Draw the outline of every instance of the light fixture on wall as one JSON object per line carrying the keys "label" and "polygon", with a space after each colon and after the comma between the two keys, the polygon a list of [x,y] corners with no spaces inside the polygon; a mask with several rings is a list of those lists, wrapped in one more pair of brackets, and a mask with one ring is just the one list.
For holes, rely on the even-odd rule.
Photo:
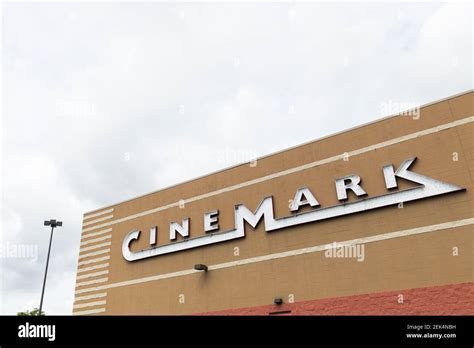
{"label": "light fixture on wall", "polygon": [[281,298],[275,298],[274,300],[274,304],[277,305],[282,305],[283,303],[283,299]]}
{"label": "light fixture on wall", "polygon": [[203,264],[195,264],[194,267],[194,269],[199,271],[203,271],[207,272],[208,270],[208,266]]}

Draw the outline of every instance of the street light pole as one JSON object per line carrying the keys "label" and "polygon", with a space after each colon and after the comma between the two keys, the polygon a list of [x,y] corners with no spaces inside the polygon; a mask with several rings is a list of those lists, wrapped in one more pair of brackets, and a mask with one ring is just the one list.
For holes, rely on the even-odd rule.
{"label": "street light pole", "polygon": [[41,315],[45,288],[47,276],[49,261],[51,249],[53,234],[54,228],[57,227],[61,227],[63,222],[52,219],[48,221],[44,221],[44,225],[47,226],[51,226],[51,231],[49,245],[47,257],[47,259],[45,271],[43,284],[40,303],[39,311],[38,315]]}

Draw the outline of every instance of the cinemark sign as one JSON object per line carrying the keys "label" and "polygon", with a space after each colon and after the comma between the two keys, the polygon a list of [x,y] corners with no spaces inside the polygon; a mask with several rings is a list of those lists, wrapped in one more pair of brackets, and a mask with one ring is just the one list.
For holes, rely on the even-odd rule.
{"label": "cinemark sign", "polygon": [[[134,230],[125,236],[122,246],[123,257],[128,261],[133,261],[208,245],[232,240],[245,237],[245,221],[254,229],[263,217],[266,233],[289,227],[361,212],[388,206],[464,190],[464,188],[427,177],[408,170],[417,157],[413,157],[405,160],[396,171],[392,165],[385,165],[382,170],[388,192],[379,196],[369,197],[360,184],[361,178],[356,175],[349,175],[335,180],[335,188],[338,200],[342,202],[346,201],[348,190],[352,191],[357,197],[362,197],[359,200],[322,208],[317,199],[307,187],[298,189],[290,206],[291,216],[279,218],[274,218],[273,197],[267,197],[263,199],[254,213],[241,204],[235,206],[235,227],[227,231],[219,231],[218,218],[218,209],[204,214],[204,226],[206,235],[190,238],[189,230],[190,218],[184,219],[181,224],[174,222],[169,223],[169,236],[171,244],[156,246],[157,227],[150,228],[150,249],[132,252],[130,248],[132,242],[138,240],[141,234],[141,230]],[[398,187],[397,179],[398,177],[420,185],[406,190],[389,191]],[[298,213],[300,207],[309,205],[313,209],[307,212]],[[178,234],[186,239],[173,242],[176,238]]]}

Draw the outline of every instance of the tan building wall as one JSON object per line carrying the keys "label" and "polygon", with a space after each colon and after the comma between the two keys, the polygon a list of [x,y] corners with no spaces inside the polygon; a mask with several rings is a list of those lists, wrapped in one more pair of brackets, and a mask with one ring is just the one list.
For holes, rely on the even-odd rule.
{"label": "tan building wall", "polygon": [[[473,106],[474,92],[465,93],[421,108],[418,116],[394,116],[259,159],[255,165],[244,164],[86,214],[84,218],[73,314],[194,314],[270,305],[277,296],[287,303],[402,290],[473,282],[474,166]],[[158,245],[169,244],[169,223],[190,217],[190,239],[204,234],[203,214],[218,208],[220,232],[234,228],[234,206],[240,203],[254,211],[265,196],[273,196],[275,218],[290,216],[289,203],[298,188],[309,187],[320,204],[320,208],[303,207],[300,212],[341,204],[336,197],[335,180],[349,174],[358,174],[362,179],[361,184],[370,198],[388,193],[382,170],[384,165],[393,164],[396,169],[404,160],[414,156],[418,158],[409,170],[466,189],[466,190],[405,203],[402,208],[396,205],[268,232],[262,220],[255,229],[247,224],[244,238],[131,262],[122,257],[122,243],[125,236],[133,230],[142,230],[142,237],[132,244],[132,252],[148,248],[148,231],[153,226],[158,226]],[[360,262],[353,258],[327,258],[324,251],[305,252],[300,249],[361,238],[364,246],[364,260]],[[399,191],[417,185],[410,182],[398,179]],[[209,272],[194,271],[193,266],[200,263],[210,266]],[[349,203],[361,199],[349,193]],[[180,207],[179,200],[184,200],[184,207]]]}

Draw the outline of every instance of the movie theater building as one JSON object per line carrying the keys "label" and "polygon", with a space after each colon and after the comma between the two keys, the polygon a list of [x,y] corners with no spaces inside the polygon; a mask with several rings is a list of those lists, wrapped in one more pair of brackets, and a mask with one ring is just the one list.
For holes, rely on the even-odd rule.
{"label": "movie theater building", "polygon": [[73,315],[229,315],[269,315],[474,314],[473,247],[474,217],[474,167],[473,90],[401,114],[389,117],[198,178],[84,214],[73,309]]}

